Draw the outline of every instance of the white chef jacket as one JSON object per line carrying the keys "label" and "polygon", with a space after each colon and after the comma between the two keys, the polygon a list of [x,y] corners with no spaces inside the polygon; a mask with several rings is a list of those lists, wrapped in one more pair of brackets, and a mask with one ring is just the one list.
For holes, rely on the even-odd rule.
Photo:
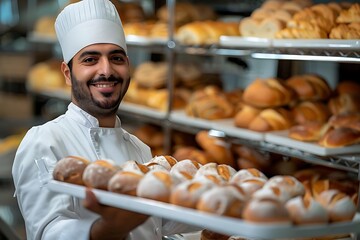
{"label": "white chef jacket", "polygon": [[[150,148],[134,136],[122,129],[120,119],[117,117],[115,128],[100,128],[97,119],[82,110],[74,104],[70,102],[67,112],[59,117],[40,126],[33,127],[29,130],[18,148],[14,161],[12,171],[19,208],[25,220],[27,239],[47,239],[51,240],[60,239],[89,239],[90,226],[100,216],[83,207],[80,199],[64,194],[52,192],[41,186],[39,179],[39,171],[35,163],[35,159],[46,158],[48,167],[51,173],[58,160],[70,155],[81,156],[93,161],[99,159],[112,159],[117,165],[129,160],[135,160],[142,163],[150,160],[152,156]],[[146,222],[132,231],[127,239],[134,240],[153,240],[161,239],[163,235],[195,230],[185,225],[169,221],[165,223],[161,218],[150,217]]]}

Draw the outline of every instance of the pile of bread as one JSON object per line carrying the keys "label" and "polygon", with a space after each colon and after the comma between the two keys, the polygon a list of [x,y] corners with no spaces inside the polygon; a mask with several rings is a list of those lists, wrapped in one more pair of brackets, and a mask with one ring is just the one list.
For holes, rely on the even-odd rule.
{"label": "pile of bread", "polygon": [[[303,141],[317,141],[325,147],[338,147],[345,146],[360,142],[359,122],[360,98],[357,94],[360,90],[360,84],[354,81],[341,81],[333,91],[324,78],[316,74],[309,74],[294,75],[284,80],[276,78],[257,78],[244,89],[236,89],[230,92],[225,92],[218,87],[208,86],[193,92],[185,108],[187,116],[211,120],[229,118],[233,118],[235,127],[243,128],[258,132],[265,132],[283,130],[288,130],[299,133],[288,136]],[[336,132],[347,132],[344,139],[336,139],[331,143],[327,142],[328,134],[336,128]],[[304,133],[304,126],[310,132]],[[293,127],[299,125],[303,127]],[[343,119],[341,121],[334,119]]]}
{"label": "pile of bread", "polygon": [[[162,61],[157,62],[151,61],[147,61],[138,65],[133,71],[132,80],[124,100],[133,103],[142,105],[162,111],[166,111],[168,108],[169,99],[168,82],[170,76],[169,63]],[[215,74],[206,74],[202,72],[200,67],[196,64],[188,63],[175,63],[174,70],[173,81],[174,89],[172,101],[172,109],[180,109],[185,107],[193,89],[200,88],[207,84],[216,85],[221,85],[221,79]]]}
{"label": "pile of bread", "polygon": [[65,79],[61,71],[61,61],[56,59],[50,59],[45,61],[39,62],[33,65],[28,72],[27,76],[27,80],[26,84],[28,89],[34,91],[51,91],[53,90],[69,92],[71,88],[65,83]]}
{"label": "pile of bread", "polygon": [[250,17],[245,18],[240,21],[240,35],[245,36],[271,38],[296,39],[358,39],[360,36],[360,3],[354,3],[345,2],[341,3],[335,2],[317,4],[313,4],[309,1],[295,1],[273,0],[268,0],[263,3],[260,8],[253,11]]}
{"label": "pile of bread", "polygon": [[58,161],[53,170],[53,179],[121,194],[125,194],[159,201],[218,215],[231,217],[254,223],[276,223],[301,225],[306,224],[325,224],[344,221],[351,221],[356,213],[357,187],[356,181],[348,180],[347,174],[335,174],[314,169],[300,171],[295,176],[285,175],[275,175],[269,178],[262,172],[255,168],[243,169],[238,170],[226,164],[208,163],[204,165],[192,160],[186,159],[179,161],[170,155],[154,156],[149,162],[141,164],[131,159],[118,166],[112,160],[97,160],[92,162],[79,156],[68,156]]}

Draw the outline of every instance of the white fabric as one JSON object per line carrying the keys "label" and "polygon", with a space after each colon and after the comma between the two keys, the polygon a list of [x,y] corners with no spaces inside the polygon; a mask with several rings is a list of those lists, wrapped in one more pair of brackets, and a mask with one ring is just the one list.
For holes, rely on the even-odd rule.
{"label": "white fabric", "polygon": [[67,64],[72,59],[75,54],[85,47],[97,43],[111,43],[119,46],[123,48],[126,53],[127,51],[125,36],[120,18],[114,5],[109,0],[83,0],[65,7],[63,11],[59,14],[55,22],[55,28],[58,40],[61,47],[64,60]]}
{"label": "white fabric", "polygon": [[[43,125],[34,127],[29,130],[19,147],[15,158],[12,171],[18,203],[26,224],[27,239],[31,240],[36,239],[61,239],[65,240],[72,239],[89,239],[89,232],[91,225],[99,216],[82,207],[81,200],[68,195],[51,192],[41,186],[39,179],[39,173],[34,160],[43,157],[50,159],[47,164],[51,173],[58,159],[71,155],[82,156],[92,161],[99,159],[113,159],[118,165],[128,160],[136,160],[140,162],[145,162],[151,159],[150,149],[138,139],[121,128],[121,124],[119,118],[115,128],[99,128],[97,119],[91,116],[70,102],[68,110],[65,114]],[[169,228],[165,227],[170,232],[163,232],[162,221],[158,218],[152,217],[132,232],[128,238],[133,240],[160,239],[162,235],[175,231],[180,232],[191,228],[181,225],[173,225]]]}

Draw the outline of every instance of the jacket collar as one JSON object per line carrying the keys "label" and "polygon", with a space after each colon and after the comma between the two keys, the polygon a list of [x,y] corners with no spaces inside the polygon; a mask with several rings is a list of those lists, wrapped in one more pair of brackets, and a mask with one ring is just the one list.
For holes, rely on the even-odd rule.
{"label": "jacket collar", "polygon": [[[89,128],[99,128],[99,123],[97,119],[98,118],[96,118],[85,111],[73,103],[71,102],[68,106],[68,111],[67,109],[66,115],[73,119],[82,125]],[[118,116],[116,116],[115,128],[120,128],[121,126],[121,122]]]}

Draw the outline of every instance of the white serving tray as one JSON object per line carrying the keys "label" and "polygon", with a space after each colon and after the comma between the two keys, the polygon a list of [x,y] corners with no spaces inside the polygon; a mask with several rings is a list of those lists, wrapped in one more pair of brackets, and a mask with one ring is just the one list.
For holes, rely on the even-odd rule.
{"label": "white serving tray", "polygon": [[153,45],[155,44],[160,45],[164,45],[167,43],[167,39],[165,38],[146,37],[142,36],[132,35],[128,35],[127,34],[126,39],[127,44],[133,44],[145,46]]}
{"label": "white serving tray", "polygon": [[[100,203],[111,206],[126,209],[137,212],[168,219],[208,229],[225,234],[260,239],[283,239],[338,234],[353,233],[360,232],[360,213],[357,213],[353,221],[347,222],[328,224],[323,224],[303,226],[296,226],[288,224],[262,224],[250,223],[243,220],[239,219],[211,214],[188,208],[178,206],[153,200],[119,194],[97,189],[92,189]],[[50,179],[44,186],[51,191],[68,194],[80,198],[84,198],[85,194],[85,187],[57,181]]]}
{"label": "white serving tray", "polygon": [[329,148],[323,147],[318,144],[314,142],[305,142],[292,139],[288,137],[288,130],[281,131],[271,132],[265,134],[265,141],[276,144],[308,152],[314,154],[322,156],[326,156],[346,154],[360,154],[360,144],[343,147],[333,148]]}

